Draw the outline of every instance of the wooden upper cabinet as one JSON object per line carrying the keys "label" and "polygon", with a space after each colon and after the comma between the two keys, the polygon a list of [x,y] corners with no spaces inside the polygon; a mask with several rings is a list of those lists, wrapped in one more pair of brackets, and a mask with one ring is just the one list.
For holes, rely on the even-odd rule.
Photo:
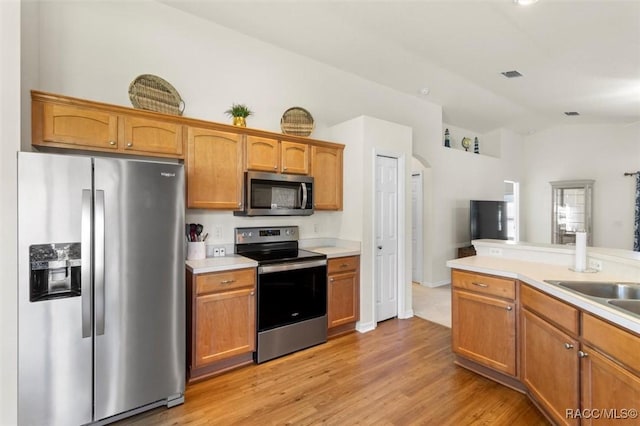
{"label": "wooden upper cabinet", "polygon": [[249,135],[246,139],[246,166],[247,170],[252,170],[278,173],[300,174],[307,175],[309,172],[309,144],[286,141],[279,142],[279,140]]}
{"label": "wooden upper cabinet", "polygon": [[194,208],[237,210],[242,208],[243,174],[243,140],[242,135],[203,128],[189,127],[187,131],[187,207]]}
{"label": "wooden upper cabinet", "polygon": [[124,149],[133,153],[138,152],[143,153],[160,153],[173,155],[181,157],[183,154],[183,125],[145,118],[132,116],[133,117],[123,116],[123,133]]}
{"label": "wooden upper cabinet", "polygon": [[180,119],[160,114],[54,95],[32,92],[32,145],[94,151],[113,152],[160,157],[184,158],[183,124]]}
{"label": "wooden upper cabinet", "polygon": [[246,159],[246,169],[251,170],[273,172],[278,172],[279,167],[280,151],[279,140],[253,136],[247,136],[246,143],[246,150],[247,154]]}
{"label": "wooden upper cabinet", "polygon": [[343,206],[343,146],[335,147],[311,146],[311,174],[314,178],[314,207],[318,210],[342,210]]}
{"label": "wooden upper cabinet", "polygon": [[283,173],[308,175],[309,171],[309,146],[308,144],[285,141],[281,141],[281,172]]}
{"label": "wooden upper cabinet", "polygon": [[[61,147],[70,145],[79,149],[86,149],[117,150],[118,128],[117,114],[80,107],[54,104],[44,104],[38,103],[34,108],[33,114],[34,140],[34,145],[47,145]],[[41,133],[41,138],[36,136]]]}

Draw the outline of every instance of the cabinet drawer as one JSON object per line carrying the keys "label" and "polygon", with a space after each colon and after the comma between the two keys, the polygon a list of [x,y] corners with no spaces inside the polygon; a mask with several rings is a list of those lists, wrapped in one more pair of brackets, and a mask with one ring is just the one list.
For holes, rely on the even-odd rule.
{"label": "cabinet drawer", "polygon": [[465,272],[458,270],[452,270],[452,284],[454,287],[510,299],[515,299],[515,280],[512,279],[473,273]]}
{"label": "cabinet drawer", "polygon": [[520,299],[523,306],[565,329],[575,336],[578,334],[578,310],[566,304],[528,286],[522,285],[520,291]]}
{"label": "cabinet drawer", "polygon": [[327,270],[329,274],[347,271],[353,271],[358,269],[359,265],[359,256],[350,256],[348,257],[344,257],[329,259],[327,263]]}
{"label": "cabinet drawer", "polygon": [[255,269],[252,268],[246,269],[196,275],[196,293],[199,295],[209,293],[232,290],[233,289],[251,286],[255,286]]}
{"label": "cabinet drawer", "polygon": [[582,335],[584,340],[636,371],[640,371],[640,336],[630,333],[584,312],[582,315]]}

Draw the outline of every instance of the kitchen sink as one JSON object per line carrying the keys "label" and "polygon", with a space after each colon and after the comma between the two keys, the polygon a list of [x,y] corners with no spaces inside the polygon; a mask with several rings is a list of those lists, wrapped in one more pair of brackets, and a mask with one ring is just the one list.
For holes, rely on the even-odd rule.
{"label": "kitchen sink", "polygon": [[595,282],[570,282],[557,281],[556,284],[562,287],[564,287],[585,295],[607,299],[627,299],[640,300],[640,284],[636,283]]}
{"label": "kitchen sink", "polygon": [[633,315],[640,318],[640,283],[622,282],[606,282],[574,281],[544,280],[546,282],[582,295],[587,297],[598,303],[609,306]]}
{"label": "kitchen sink", "polygon": [[608,303],[612,305],[620,308],[640,316],[640,300],[609,300]]}

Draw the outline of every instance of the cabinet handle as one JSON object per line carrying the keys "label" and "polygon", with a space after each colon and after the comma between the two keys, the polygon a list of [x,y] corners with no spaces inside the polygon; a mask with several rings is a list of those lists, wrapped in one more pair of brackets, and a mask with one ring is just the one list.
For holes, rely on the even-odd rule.
{"label": "cabinet handle", "polygon": [[330,280],[330,282],[334,282],[334,278],[330,278],[329,282]]}
{"label": "cabinet handle", "polygon": [[588,357],[588,354],[587,353],[582,351],[578,351],[578,357],[580,358],[584,358]]}
{"label": "cabinet handle", "polygon": [[573,345],[569,343],[565,343],[564,346],[566,349],[570,349],[574,348],[574,345]]}
{"label": "cabinet handle", "polygon": [[277,170],[277,165],[274,165],[274,170]]}
{"label": "cabinet handle", "polygon": [[132,147],[133,145],[133,143],[132,142],[128,142],[127,145],[127,147]]}
{"label": "cabinet handle", "polygon": [[235,282],[237,280],[233,279],[229,279],[231,280],[224,280],[219,283],[221,284],[230,284]]}
{"label": "cabinet handle", "polygon": [[115,146],[116,144],[116,142],[114,141],[109,141],[109,143],[111,146]]}
{"label": "cabinet handle", "polygon": [[508,311],[512,311],[513,307],[511,306],[507,306],[506,309]]}
{"label": "cabinet handle", "polygon": [[255,291],[253,291],[249,294],[252,296],[256,295],[255,294]]}
{"label": "cabinet handle", "polygon": [[473,285],[485,288],[486,288],[489,286],[486,284],[476,282],[472,282]]}
{"label": "cabinet handle", "polygon": [[284,168],[283,166],[283,170],[287,170],[287,169],[286,165]]}
{"label": "cabinet handle", "polygon": [[348,264],[344,263],[339,266],[342,268],[344,268],[349,266]]}
{"label": "cabinet handle", "polygon": [[238,207],[242,207],[242,202],[239,202],[238,205]]}

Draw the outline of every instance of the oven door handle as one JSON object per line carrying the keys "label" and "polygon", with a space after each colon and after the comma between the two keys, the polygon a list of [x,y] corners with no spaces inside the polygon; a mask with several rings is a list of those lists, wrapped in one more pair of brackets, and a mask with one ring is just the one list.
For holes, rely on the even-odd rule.
{"label": "oven door handle", "polygon": [[278,272],[282,272],[303,269],[321,266],[325,266],[327,263],[326,259],[317,259],[319,260],[309,261],[297,262],[263,266],[258,267],[258,274],[264,274]]}

